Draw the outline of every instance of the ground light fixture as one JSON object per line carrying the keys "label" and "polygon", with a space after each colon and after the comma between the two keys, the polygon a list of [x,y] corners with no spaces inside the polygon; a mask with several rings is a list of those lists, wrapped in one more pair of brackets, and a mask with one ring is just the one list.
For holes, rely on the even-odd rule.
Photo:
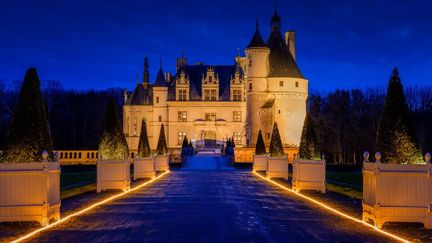
{"label": "ground light fixture", "polygon": [[284,185],[267,178],[261,175],[256,172],[251,172],[254,174],[258,177],[284,190],[294,194],[315,204],[328,211],[332,212],[345,218],[373,229],[382,234],[399,241],[404,242],[411,242],[401,237],[383,230],[376,227],[359,219],[352,216],[346,214],[319,201],[300,193],[293,190],[289,188]]}
{"label": "ground light fixture", "polygon": [[169,173],[169,171],[166,171],[156,177],[137,186],[127,191],[120,193],[108,198],[104,199],[89,206],[77,212],[71,214],[55,222],[44,227],[38,229],[19,238],[13,241],[11,243],[20,242],[42,232],[54,227],[55,226],[67,221],[88,211],[94,208],[121,197],[127,194],[137,190],[145,186],[153,183]]}

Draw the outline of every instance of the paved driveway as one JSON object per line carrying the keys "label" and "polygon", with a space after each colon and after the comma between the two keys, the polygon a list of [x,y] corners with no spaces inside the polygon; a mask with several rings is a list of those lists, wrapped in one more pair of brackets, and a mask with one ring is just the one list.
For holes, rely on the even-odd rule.
{"label": "paved driveway", "polygon": [[[316,207],[270,185],[246,171],[223,170],[224,166],[216,166],[217,170],[208,170],[208,167],[196,166],[188,166],[187,170],[174,171],[156,183],[76,218],[36,236],[30,241],[106,242],[140,241],[157,242],[377,242],[390,241],[372,230],[323,211]],[[210,158],[202,158],[203,161],[212,162]],[[222,159],[213,163],[225,163]]]}

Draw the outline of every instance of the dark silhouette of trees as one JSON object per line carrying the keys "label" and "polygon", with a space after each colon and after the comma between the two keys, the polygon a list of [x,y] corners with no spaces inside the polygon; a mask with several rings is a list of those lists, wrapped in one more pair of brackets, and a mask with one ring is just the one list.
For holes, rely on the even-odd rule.
{"label": "dark silhouette of trees", "polygon": [[383,156],[382,161],[388,163],[407,163],[411,164],[423,161],[421,151],[417,141],[408,106],[405,97],[400,77],[397,68],[395,68],[389,81],[384,107],[377,132],[377,142],[376,146]]}
{"label": "dark silhouette of trees", "polygon": [[262,136],[262,131],[260,130],[257,138],[255,150],[255,154],[258,155],[263,155],[267,153],[266,150],[265,144]]}
{"label": "dark silhouette of trees", "polygon": [[313,124],[309,111],[306,115],[301,136],[301,139],[299,147],[299,156],[301,159],[316,160],[320,159],[321,157],[320,150],[319,148],[315,130],[314,123]]}
{"label": "dark silhouette of trees", "polygon": [[151,151],[149,143],[146,125],[146,123],[143,119],[142,122],[140,136],[138,146],[137,157],[141,158],[146,157],[150,157]]}
{"label": "dark silhouette of trees", "polygon": [[164,125],[162,123],[161,126],[159,136],[158,142],[156,150],[157,155],[166,155],[167,153],[167,147],[165,135],[164,129]]}
{"label": "dark silhouette of trees", "polygon": [[117,114],[116,101],[112,100],[108,103],[105,115],[105,119],[103,125],[103,132],[100,141],[98,151],[98,155],[103,159],[127,159],[129,156],[129,152],[128,147],[125,136],[121,127]]}
{"label": "dark silhouette of trees", "polygon": [[283,148],[282,142],[280,136],[278,128],[276,121],[273,126],[273,128],[270,143],[269,148],[269,152],[271,157],[283,157],[285,154]]}
{"label": "dark silhouette of trees", "polygon": [[41,161],[41,153],[45,150],[49,153],[49,157],[52,159],[53,142],[51,136],[46,112],[40,88],[40,81],[35,68],[30,68],[27,71],[23,81],[19,97],[18,104],[15,110],[6,138],[6,143],[3,157],[4,161],[9,163],[30,162]]}

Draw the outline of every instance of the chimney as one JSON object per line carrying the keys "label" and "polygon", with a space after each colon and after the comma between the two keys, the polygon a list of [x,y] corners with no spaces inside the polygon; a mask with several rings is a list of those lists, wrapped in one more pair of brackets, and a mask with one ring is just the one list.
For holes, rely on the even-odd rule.
{"label": "chimney", "polygon": [[165,74],[165,78],[166,82],[171,82],[171,73],[170,72],[166,72]]}
{"label": "chimney", "polygon": [[287,47],[288,45],[289,50],[292,55],[295,61],[296,59],[295,41],[295,31],[294,31],[290,30],[292,31],[287,31],[285,34],[285,39]]}

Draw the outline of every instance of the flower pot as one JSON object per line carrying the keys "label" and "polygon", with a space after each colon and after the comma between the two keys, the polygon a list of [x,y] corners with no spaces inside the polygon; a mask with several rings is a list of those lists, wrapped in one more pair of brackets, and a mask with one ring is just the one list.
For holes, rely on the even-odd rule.
{"label": "flower pot", "polygon": [[363,221],[373,221],[378,228],[381,228],[385,222],[419,222],[424,224],[425,228],[429,229],[432,228],[432,216],[431,212],[432,198],[432,183],[431,174],[432,168],[430,163],[421,165],[405,164],[385,164],[377,162],[364,162],[363,167]]}
{"label": "flower pot", "polygon": [[37,221],[43,226],[48,225],[51,220],[55,221],[60,219],[60,207],[61,203],[60,196],[60,162],[32,162],[29,163],[0,164],[0,221]]}
{"label": "flower pot", "polygon": [[288,160],[286,156],[282,157],[270,157],[270,155],[267,159],[267,167],[266,174],[267,178],[271,179],[272,178],[282,178],[286,180],[288,180]]}
{"label": "flower pot", "polygon": [[97,191],[98,193],[104,190],[115,189],[119,189],[123,191],[126,191],[130,189],[130,160],[126,159],[121,160],[97,160]]}
{"label": "flower pot", "polygon": [[136,180],[140,178],[155,178],[156,175],[154,158],[152,157],[147,157],[143,158],[135,158],[134,161],[134,179]]}
{"label": "flower pot", "polygon": [[267,159],[269,155],[268,154],[262,155],[255,155],[254,153],[253,158],[253,170],[254,172],[259,171],[266,171],[267,169]]}
{"label": "flower pot", "polygon": [[168,171],[169,169],[169,156],[167,155],[157,155],[154,157],[155,163],[155,171]]}
{"label": "flower pot", "polygon": [[316,190],[325,193],[326,188],[325,187],[326,173],[326,169],[325,171],[326,165],[325,160],[309,160],[297,159],[293,161],[293,171],[292,186],[293,190],[297,191],[306,190]]}

